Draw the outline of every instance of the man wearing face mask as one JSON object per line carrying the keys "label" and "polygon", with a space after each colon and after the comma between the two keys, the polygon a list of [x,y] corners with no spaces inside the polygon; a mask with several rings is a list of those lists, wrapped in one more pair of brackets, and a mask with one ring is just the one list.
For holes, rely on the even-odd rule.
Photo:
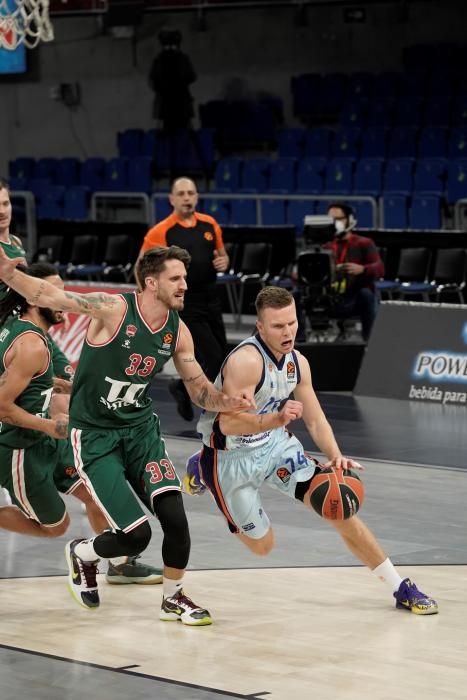
{"label": "man wearing face mask", "polygon": [[327,215],[333,218],[336,231],[334,240],[323,246],[333,251],[336,263],[336,280],[334,287],[336,293],[335,310],[338,318],[343,319],[353,316],[359,317],[362,325],[362,336],[364,340],[368,340],[377,310],[377,299],[375,285],[375,281],[384,276],[384,266],[374,242],[369,238],[358,235],[352,232],[357,223],[352,209],[348,205],[339,202],[330,204]]}

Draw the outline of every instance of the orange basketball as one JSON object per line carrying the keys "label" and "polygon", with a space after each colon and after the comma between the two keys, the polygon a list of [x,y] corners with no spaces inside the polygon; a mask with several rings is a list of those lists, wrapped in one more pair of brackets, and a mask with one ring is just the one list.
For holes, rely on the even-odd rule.
{"label": "orange basketball", "polygon": [[349,470],[326,468],[317,473],[312,480],[309,493],[311,506],[323,518],[331,520],[346,520],[358,512],[364,500],[364,486],[357,474]]}

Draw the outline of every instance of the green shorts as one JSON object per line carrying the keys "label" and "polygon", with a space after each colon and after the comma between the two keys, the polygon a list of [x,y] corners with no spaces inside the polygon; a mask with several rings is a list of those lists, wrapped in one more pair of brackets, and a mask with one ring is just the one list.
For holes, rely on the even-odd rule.
{"label": "green shorts", "polygon": [[65,505],[57,489],[55,482],[55,471],[65,458],[64,456],[68,448],[68,442],[64,440],[57,440],[46,436],[30,447],[17,449],[0,445],[0,484],[9,491],[13,503],[31,518],[46,526],[52,526],[59,525],[65,517],[66,513]]}
{"label": "green shorts", "polygon": [[133,529],[146,520],[147,516],[141,506],[140,500],[153,512],[153,496],[172,490],[181,491],[181,483],[167,454],[164,441],[160,433],[159,419],[152,415],[150,420],[136,426],[112,430],[71,429],[71,441],[75,466],[79,475],[113,528],[127,532]]}

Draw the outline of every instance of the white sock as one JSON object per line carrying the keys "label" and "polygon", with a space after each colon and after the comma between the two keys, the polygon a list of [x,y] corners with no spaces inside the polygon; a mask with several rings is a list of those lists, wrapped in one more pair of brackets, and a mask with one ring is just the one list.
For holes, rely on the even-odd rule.
{"label": "white sock", "polygon": [[115,566],[119,566],[128,562],[128,557],[126,556],[121,556],[119,557],[113,557],[108,560]]}
{"label": "white sock", "polygon": [[84,562],[94,562],[99,560],[100,558],[95,551],[93,545],[94,538],[92,538],[78,543],[74,549],[75,554]]}
{"label": "white sock", "polygon": [[163,597],[166,598],[172,596],[182,589],[183,579],[177,580],[166,578],[164,575],[163,580]]}
{"label": "white sock", "polygon": [[385,561],[372,570],[372,573],[376,575],[380,580],[386,583],[390,586],[392,591],[395,592],[399,589],[400,584],[403,580],[397,571],[392,563],[389,558],[386,558]]}

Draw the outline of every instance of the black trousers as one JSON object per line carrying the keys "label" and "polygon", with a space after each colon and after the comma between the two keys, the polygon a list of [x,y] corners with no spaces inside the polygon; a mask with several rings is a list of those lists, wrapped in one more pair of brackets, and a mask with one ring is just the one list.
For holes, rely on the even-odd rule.
{"label": "black trousers", "polygon": [[186,294],[184,310],[179,314],[188,327],[193,337],[195,356],[209,380],[214,381],[227,354],[227,345],[225,328],[222,316],[222,309],[216,286],[215,285],[199,292],[193,289]]}

